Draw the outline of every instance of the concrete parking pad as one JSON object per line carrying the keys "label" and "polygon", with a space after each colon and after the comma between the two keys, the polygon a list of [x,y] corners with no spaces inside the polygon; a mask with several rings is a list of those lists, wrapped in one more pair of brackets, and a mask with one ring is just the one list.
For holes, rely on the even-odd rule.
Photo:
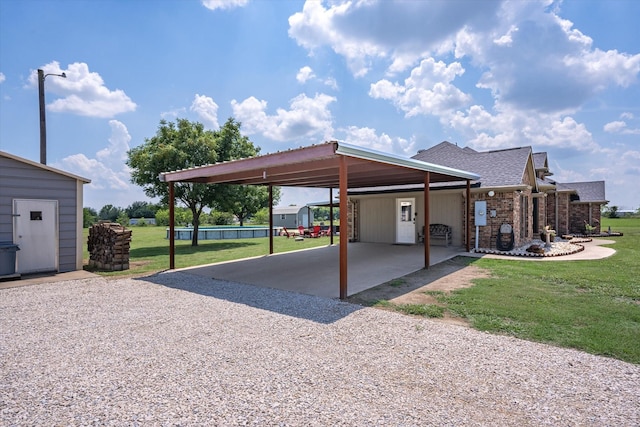
{"label": "concrete parking pad", "polygon": [[[183,272],[216,279],[286,290],[312,295],[333,298],[339,298],[339,245],[334,245],[305,250],[182,269]],[[348,252],[348,296],[424,268],[424,245],[398,245],[379,243],[358,243],[349,243]],[[462,248],[438,246],[431,246],[431,266],[464,253]]]}

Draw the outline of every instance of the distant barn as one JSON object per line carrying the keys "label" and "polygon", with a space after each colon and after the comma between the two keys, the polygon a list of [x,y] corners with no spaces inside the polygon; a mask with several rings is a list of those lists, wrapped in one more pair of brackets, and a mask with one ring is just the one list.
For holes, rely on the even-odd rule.
{"label": "distant barn", "polygon": [[279,207],[273,208],[273,227],[286,227],[292,229],[302,226],[306,228],[313,224],[313,210],[306,206],[300,206],[293,205],[293,206]]}

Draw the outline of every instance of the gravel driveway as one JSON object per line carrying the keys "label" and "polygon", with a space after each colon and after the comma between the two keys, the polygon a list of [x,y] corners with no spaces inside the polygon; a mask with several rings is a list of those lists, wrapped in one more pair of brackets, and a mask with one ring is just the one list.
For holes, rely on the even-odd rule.
{"label": "gravel driveway", "polygon": [[636,426],[640,424],[640,366],[570,350],[538,344],[323,298],[218,281],[174,271],[142,279],[89,279],[0,290],[0,425],[207,425],[358,426],[491,425]]}

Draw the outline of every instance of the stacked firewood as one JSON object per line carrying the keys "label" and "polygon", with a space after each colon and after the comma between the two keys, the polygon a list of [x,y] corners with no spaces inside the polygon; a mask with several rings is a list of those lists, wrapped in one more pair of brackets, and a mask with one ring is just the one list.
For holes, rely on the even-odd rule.
{"label": "stacked firewood", "polygon": [[126,229],[118,223],[114,223],[101,221],[101,222],[92,226],[89,230],[88,242],[89,260],[89,266],[102,270],[112,271],[125,270],[129,269],[129,254],[132,231]]}

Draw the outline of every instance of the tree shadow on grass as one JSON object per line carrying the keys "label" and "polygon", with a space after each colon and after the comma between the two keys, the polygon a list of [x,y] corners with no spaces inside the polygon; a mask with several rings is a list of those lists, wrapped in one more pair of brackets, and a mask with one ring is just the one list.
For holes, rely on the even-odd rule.
{"label": "tree shadow on grass", "polygon": [[296,318],[304,319],[323,324],[331,324],[363,308],[361,306],[334,299],[298,293],[289,291],[219,280],[177,271],[170,271],[136,279],[176,289],[252,307]]}

